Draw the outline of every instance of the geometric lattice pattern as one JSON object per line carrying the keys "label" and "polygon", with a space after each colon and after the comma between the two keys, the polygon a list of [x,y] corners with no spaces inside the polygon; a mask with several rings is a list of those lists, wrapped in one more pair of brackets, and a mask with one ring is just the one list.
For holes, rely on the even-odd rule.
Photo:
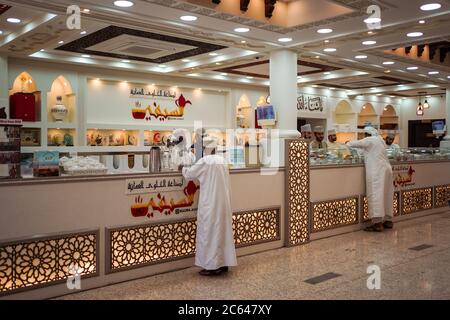
{"label": "geometric lattice pattern", "polygon": [[[192,256],[195,254],[196,229],[196,218],[182,221],[111,229],[106,229],[106,243],[108,247],[106,251],[107,273],[115,272],[137,268]],[[264,209],[233,214],[233,229],[236,248],[270,241],[280,240],[280,208]]]}
{"label": "geometric lattice pattern", "polygon": [[309,201],[310,197],[309,164],[309,144],[303,140],[290,140],[286,142],[286,172],[285,176],[286,182],[286,206],[287,215],[286,219],[287,227],[287,245],[292,246],[302,244],[308,242],[310,238],[309,223]]}
{"label": "geometric lattice pattern", "polygon": [[448,202],[450,199],[450,185],[446,185],[444,186],[436,186],[435,189],[435,196],[434,207],[437,208],[446,207],[449,205]]}
{"label": "geometric lattice pattern", "polygon": [[95,276],[98,272],[98,255],[97,251],[98,243],[98,230],[89,232],[58,236],[54,237],[45,237],[0,244],[0,294],[9,294],[41,286],[54,284],[65,281],[71,276],[78,275],[82,277]]}
{"label": "geometric lattice pattern", "polygon": [[312,206],[312,232],[322,231],[358,223],[358,197],[354,197],[345,199],[313,203]]}
{"label": "geometric lattice pattern", "polygon": [[274,208],[260,211],[254,211],[238,213],[233,215],[233,230],[236,247],[240,247],[270,241],[280,240],[281,237],[280,232],[280,208]]}
{"label": "geometric lattice pattern", "polygon": [[425,188],[410,190],[402,191],[402,215],[405,215],[424,210],[432,209],[433,205],[433,188],[429,187],[430,188]]}
{"label": "geometric lattice pattern", "polygon": [[[399,216],[400,216],[400,193],[398,192],[394,192],[393,199],[393,213],[394,217]],[[369,221],[371,219],[369,218],[368,201],[367,196],[363,196],[363,202],[362,215],[363,213],[362,221],[365,222]]]}

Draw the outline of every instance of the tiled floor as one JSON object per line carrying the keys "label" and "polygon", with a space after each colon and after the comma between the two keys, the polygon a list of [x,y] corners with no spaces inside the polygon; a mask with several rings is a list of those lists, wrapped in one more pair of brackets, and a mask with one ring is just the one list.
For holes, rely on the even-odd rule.
{"label": "tiled floor", "polygon": [[[393,231],[387,231],[380,234],[360,232],[352,233],[316,241],[303,246],[279,249],[239,258],[239,266],[225,276],[217,278],[205,278],[198,275],[198,268],[192,268],[124,283],[63,297],[62,299],[256,299],[450,299],[450,212],[397,223]],[[381,268],[381,290],[371,290],[367,289],[367,267],[374,264]],[[414,250],[409,249],[423,245],[431,245],[431,247]],[[312,284],[305,281],[316,277]]]}

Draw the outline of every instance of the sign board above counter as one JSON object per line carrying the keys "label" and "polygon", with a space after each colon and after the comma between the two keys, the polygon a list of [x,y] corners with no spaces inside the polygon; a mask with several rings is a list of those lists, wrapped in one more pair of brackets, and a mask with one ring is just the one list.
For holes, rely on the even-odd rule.
{"label": "sign board above counter", "polygon": [[310,95],[301,93],[298,93],[297,102],[297,109],[298,117],[311,117],[326,118],[328,114],[327,98],[323,96]]}

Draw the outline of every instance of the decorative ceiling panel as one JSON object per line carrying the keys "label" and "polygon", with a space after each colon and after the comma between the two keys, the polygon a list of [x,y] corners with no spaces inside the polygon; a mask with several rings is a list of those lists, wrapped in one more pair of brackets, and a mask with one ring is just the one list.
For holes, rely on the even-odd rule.
{"label": "decorative ceiling panel", "polygon": [[[211,44],[199,41],[162,34],[114,26],[109,26],[64,45],[56,48],[58,50],[73,52],[120,59],[125,59],[160,64],[207,53],[218,50],[225,49],[225,46]],[[149,58],[137,55],[125,54],[89,49],[92,47],[124,35],[136,38],[142,38],[142,42],[149,41],[149,39],[155,40],[161,43],[173,44],[173,47],[189,46],[194,48],[188,49],[174,53],[168,53],[167,55],[156,58]]]}
{"label": "decorative ceiling panel", "polygon": [[4,4],[0,4],[0,15],[2,14],[11,8],[12,7]]}

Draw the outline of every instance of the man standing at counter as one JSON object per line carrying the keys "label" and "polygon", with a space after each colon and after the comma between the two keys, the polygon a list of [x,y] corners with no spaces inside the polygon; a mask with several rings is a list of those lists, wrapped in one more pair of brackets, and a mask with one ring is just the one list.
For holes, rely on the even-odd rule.
{"label": "man standing at counter", "polygon": [[374,232],[380,232],[384,229],[393,229],[393,183],[392,168],[388,159],[385,144],[378,136],[378,131],[372,127],[367,127],[364,129],[366,137],[359,141],[348,142],[348,146],[352,148],[358,148],[363,149],[366,172],[366,191],[368,200],[369,216],[372,221],[372,225],[366,228],[365,231]]}
{"label": "man standing at counter", "polygon": [[324,143],[324,138],[325,136],[324,131],[325,131],[323,126],[315,126],[314,129],[314,133],[315,139],[316,140],[311,143],[311,148],[314,150],[320,150],[327,151],[327,145],[325,141]]}
{"label": "man standing at counter", "polygon": [[336,130],[332,129],[331,129],[329,130],[328,131],[328,138],[327,147],[329,151],[334,153],[337,157],[341,158],[345,158],[351,155],[351,154],[347,146],[341,143],[337,142],[337,135]]}
{"label": "man standing at counter", "polygon": [[197,217],[196,249],[195,264],[203,268],[199,275],[210,276],[216,276],[221,274],[227,272],[229,267],[237,265],[232,224],[232,214],[230,184],[229,172],[225,158],[221,156],[212,154],[201,158],[196,164],[189,168],[183,167],[182,173],[186,180],[190,180],[197,179],[200,183],[200,193]]}
{"label": "man standing at counter", "polygon": [[306,124],[301,127],[301,135],[303,139],[309,142],[311,142],[313,137],[312,129],[310,124]]}
{"label": "man standing at counter", "polygon": [[396,152],[400,150],[400,146],[399,145],[394,143],[395,138],[395,134],[393,133],[388,133],[388,134],[385,139],[385,142],[388,150],[391,150],[392,152]]}

